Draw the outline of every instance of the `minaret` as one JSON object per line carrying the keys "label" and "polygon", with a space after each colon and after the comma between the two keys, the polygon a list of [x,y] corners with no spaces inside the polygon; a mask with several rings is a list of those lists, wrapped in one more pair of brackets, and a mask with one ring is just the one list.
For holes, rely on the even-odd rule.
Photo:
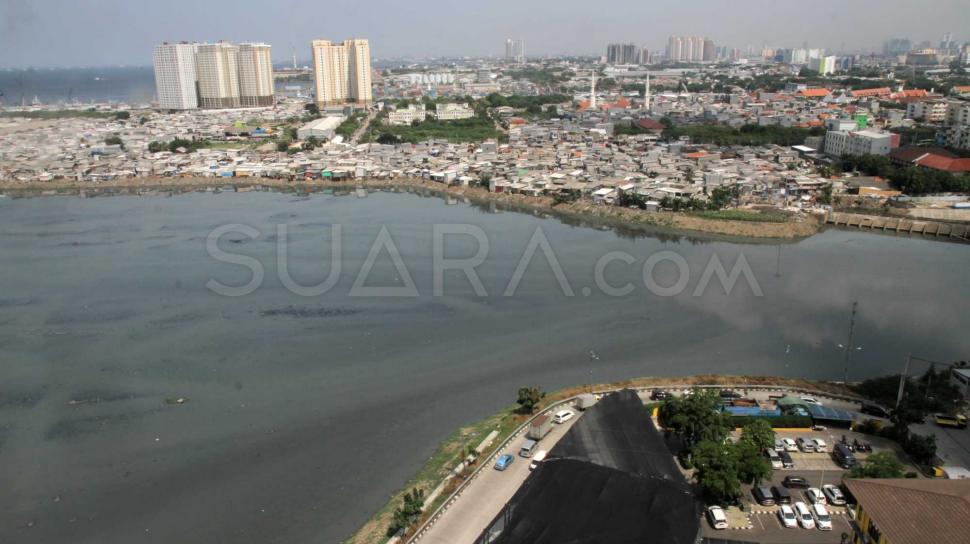
{"label": "minaret", "polygon": [[596,100],[596,72],[594,69],[592,72],[591,88],[590,99],[590,104],[589,108],[594,111],[597,107]]}
{"label": "minaret", "polygon": [[648,71],[646,76],[645,93],[645,109],[650,112],[651,106],[650,75]]}

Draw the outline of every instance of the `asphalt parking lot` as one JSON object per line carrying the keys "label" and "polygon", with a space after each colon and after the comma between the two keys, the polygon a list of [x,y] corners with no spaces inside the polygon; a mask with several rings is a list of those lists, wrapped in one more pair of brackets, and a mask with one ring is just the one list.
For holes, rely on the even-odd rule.
{"label": "asphalt parking lot", "polygon": [[[818,529],[786,528],[782,525],[777,515],[778,506],[762,506],[756,503],[752,493],[752,486],[746,485],[743,489],[744,512],[748,520],[747,527],[715,531],[705,519],[702,523],[702,536],[707,537],[772,544],[790,544],[794,543],[817,544],[830,544],[841,543],[841,534],[851,532],[849,513],[845,507],[827,505],[833,524],[833,531],[823,531]],[[776,470],[770,482],[766,482],[762,485],[780,487],[785,476],[799,476],[805,478],[811,486],[820,488],[824,484],[839,484],[844,473],[841,469],[835,470],[804,470],[793,469],[784,471]],[[802,501],[808,503],[803,489],[790,489],[793,502]]]}

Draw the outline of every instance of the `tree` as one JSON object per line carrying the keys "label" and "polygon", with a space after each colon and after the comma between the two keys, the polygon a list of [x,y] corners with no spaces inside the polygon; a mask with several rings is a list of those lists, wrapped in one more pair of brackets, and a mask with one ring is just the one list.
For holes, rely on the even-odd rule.
{"label": "tree", "polygon": [[387,532],[387,536],[392,536],[403,529],[407,529],[415,523],[423,510],[425,497],[424,491],[415,487],[412,491],[405,493],[402,506],[396,508],[393,514],[392,521]]}
{"label": "tree", "polygon": [[282,152],[284,152],[288,150],[290,142],[285,140],[282,140],[277,142],[277,151]]}
{"label": "tree", "polygon": [[105,139],[105,145],[118,145],[123,147],[123,142],[120,137],[116,135],[112,135]]}
{"label": "tree", "polygon": [[130,118],[130,113],[127,111],[119,111],[114,114],[115,119],[120,120],[126,120]]}
{"label": "tree", "polygon": [[693,450],[693,463],[697,470],[696,476],[702,491],[707,499],[714,503],[722,504],[735,502],[741,494],[741,488],[738,476],[738,463],[737,452],[732,444],[727,444],[722,441],[705,440],[697,443]]}
{"label": "tree", "polygon": [[318,106],[314,103],[309,103],[304,106],[305,111],[311,115],[315,116],[319,115],[319,110]]}
{"label": "tree", "polygon": [[320,146],[320,141],[314,136],[310,136],[305,140],[304,145],[304,149],[309,150],[315,149],[315,148]]}
{"label": "tree", "polygon": [[487,172],[480,173],[478,183],[479,187],[483,188],[487,190],[489,189],[492,177],[491,173]]}
{"label": "tree", "polygon": [[752,483],[756,484],[771,478],[772,468],[770,461],[760,448],[755,444],[748,442],[740,442],[733,445],[737,459],[737,476],[740,481],[747,483]]}
{"label": "tree", "polygon": [[901,478],[904,474],[904,466],[892,452],[885,451],[871,454],[862,463],[855,466],[851,471],[849,476],[853,478]]}
{"label": "tree", "polygon": [[518,393],[517,403],[520,407],[518,412],[528,414],[532,414],[541,400],[545,397],[545,393],[537,386],[527,386],[519,388]]}
{"label": "tree", "polygon": [[903,446],[905,452],[910,455],[917,464],[924,465],[930,465],[933,461],[936,455],[937,450],[936,435],[918,435],[910,432]]}
{"label": "tree", "polygon": [[720,411],[720,400],[718,394],[711,390],[694,389],[691,394],[666,400],[660,409],[660,416],[665,425],[670,428],[683,439],[686,447],[692,450],[694,445],[706,440],[720,443],[724,441],[730,431],[729,419],[727,415]]}
{"label": "tree", "polygon": [[755,419],[743,427],[741,433],[740,442],[754,446],[760,452],[774,447],[775,435],[770,423],[763,419]]}

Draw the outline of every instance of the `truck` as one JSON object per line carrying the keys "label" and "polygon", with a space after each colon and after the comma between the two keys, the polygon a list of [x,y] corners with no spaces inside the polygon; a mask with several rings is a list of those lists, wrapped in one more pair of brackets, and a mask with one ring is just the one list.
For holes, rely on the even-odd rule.
{"label": "truck", "polygon": [[538,441],[545,437],[552,429],[552,422],[549,416],[545,415],[540,415],[533,420],[530,425],[526,436],[530,439]]}
{"label": "truck", "polygon": [[581,410],[585,410],[592,406],[596,403],[596,397],[592,394],[586,393],[578,396],[575,405],[577,409]]}

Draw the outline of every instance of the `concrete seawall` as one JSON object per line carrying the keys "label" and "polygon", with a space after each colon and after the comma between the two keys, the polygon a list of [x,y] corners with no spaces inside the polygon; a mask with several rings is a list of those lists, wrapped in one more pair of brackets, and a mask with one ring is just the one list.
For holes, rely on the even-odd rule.
{"label": "concrete seawall", "polygon": [[970,225],[923,220],[895,217],[889,217],[857,214],[837,212],[830,212],[826,217],[825,223],[838,226],[853,227],[870,230],[914,234],[966,241],[970,241]]}

